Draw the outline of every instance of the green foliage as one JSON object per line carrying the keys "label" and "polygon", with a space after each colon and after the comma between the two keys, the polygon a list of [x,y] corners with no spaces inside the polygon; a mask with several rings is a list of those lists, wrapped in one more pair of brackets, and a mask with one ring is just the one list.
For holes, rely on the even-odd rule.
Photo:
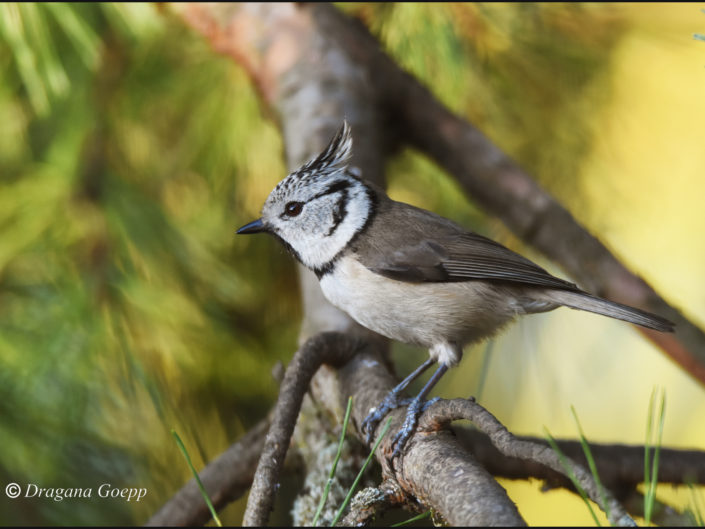
{"label": "green foliage", "polygon": [[609,505],[604,487],[601,482],[595,461],[579,420],[575,408],[571,405],[571,412],[575,421],[579,434],[579,438],[583,452],[586,458],[590,472],[600,494],[600,498],[605,508],[605,513],[608,519],[610,518],[610,510]]}
{"label": "green foliage", "polygon": [[391,416],[385,423],[370,453],[366,459],[363,465],[350,488],[349,491],[339,509],[331,525],[333,527],[337,525],[341,518],[343,513],[351,500],[359,482],[369,465],[381,442],[388,432],[391,425]]}
{"label": "green foliage", "polygon": [[705,505],[695,488],[695,487],[692,483],[688,485],[691,493],[690,502],[686,512],[691,516],[692,524],[701,527],[705,526]]}
{"label": "green foliage", "polygon": [[338,463],[341,456],[344,442],[352,408],[352,395],[348,399],[348,400],[337,450],[335,458],[321,499],[313,519],[312,525],[316,528],[330,491],[331,485],[335,476]]}
{"label": "green foliage", "polygon": [[204,500],[207,505],[213,519],[218,527],[222,527],[222,524],[202,482],[197,471],[196,470],[182,440],[176,431],[172,430],[171,432],[176,442],[179,449],[182,453],[191,472],[198,486],[200,492]]}
{"label": "green foliage", "polygon": [[567,458],[563,453],[548,429],[544,428],[547,441],[553,450],[555,451],[566,474],[581,497],[581,498],[588,509],[593,520],[596,526],[601,526],[601,525],[589,499],[586,492],[581,485],[572,467],[569,463]]}
{"label": "green foliage", "polygon": [[393,525],[390,527],[400,527],[405,526],[418,521],[431,517],[431,511],[429,510],[402,522]]}
{"label": "green foliage", "polygon": [[0,40],[0,116],[5,124],[0,143],[0,382],[1,434],[0,477],[45,487],[142,486],[150,491],[139,504],[115,500],[85,502],[21,500],[0,503],[4,523],[80,525],[102,523],[141,524],[188,478],[188,469],[172,462],[179,454],[168,433],[175,426],[197,450],[193,457],[209,461],[267,411],[277,389],[268,372],[276,359],[287,359],[294,348],[299,314],[294,265],[270,239],[235,240],[234,229],[253,217],[265,193],[283,174],[280,139],[274,125],[261,120],[257,98],[245,75],[231,61],[214,55],[202,39],[148,6],[4,4]]}
{"label": "green foliage", "polygon": [[[660,404],[657,417],[658,422],[654,430],[654,418],[656,411],[654,402],[658,391],[654,388],[649,403],[646,434],[644,462],[644,479],[646,491],[644,498],[644,517],[646,526],[650,524],[656,498],[655,496],[658,479],[659,455],[662,442],[665,416],[665,393],[661,392]],[[650,456],[650,451],[653,446],[653,457]]]}

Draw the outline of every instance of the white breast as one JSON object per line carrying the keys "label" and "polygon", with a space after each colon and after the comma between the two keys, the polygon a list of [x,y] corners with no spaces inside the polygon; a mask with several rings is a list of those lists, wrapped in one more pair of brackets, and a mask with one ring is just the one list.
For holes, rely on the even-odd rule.
{"label": "white breast", "polygon": [[[386,337],[406,343],[431,348],[444,344],[453,344],[459,347],[490,335],[517,314],[517,305],[506,291],[483,282],[473,281],[449,283],[410,283],[389,279],[372,272],[357,261],[351,253],[339,260],[333,272],[322,277],[320,283],[324,294],[331,303],[347,313],[360,324]],[[486,311],[487,304],[493,304],[498,310]],[[450,358],[450,364],[456,363],[459,359]]]}

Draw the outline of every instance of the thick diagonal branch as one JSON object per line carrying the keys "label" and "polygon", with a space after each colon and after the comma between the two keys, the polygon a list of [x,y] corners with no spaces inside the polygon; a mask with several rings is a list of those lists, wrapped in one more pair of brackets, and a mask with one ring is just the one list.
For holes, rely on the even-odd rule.
{"label": "thick diagonal branch", "polygon": [[[460,445],[447,428],[430,436],[419,432],[411,438],[402,458],[397,458],[390,462],[388,458],[392,451],[391,444],[392,436],[387,436],[376,453],[376,459],[382,466],[386,479],[398,485],[398,492],[404,498],[398,498],[397,502],[407,501],[412,505],[421,505],[440,513],[449,524],[454,526],[481,525],[526,525],[506,492],[476,459]],[[357,430],[358,439],[366,439],[359,427],[372,406],[376,406],[395,384],[395,378],[387,367],[381,363],[381,357],[367,350],[356,356],[339,370],[340,391],[342,395],[352,395],[354,404],[352,418]],[[399,409],[389,413],[392,418],[391,431],[397,431],[404,419],[404,409]],[[331,399],[320,399],[328,406]]]}
{"label": "thick diagonal branch", "polygon": [[265,526],[271,509],[278,482],[304,395],[308,390],[312,377],[323,363],[338,366],[350,359],[364,344],[358,339],[341,333],[321,333],[308,340],[296,353],[287,368],[274,411],[270,428],[267,434],[252,485],[243,524],[245,526]]}
{"label": "thick diagonal branch", "polygon": [[[340,399],[340,392],[352,395],[355,403],[354,420],[358,425],[379,394],[392,387],[393,377],[380,361],[380,356],[370,344],[342,333],[322,333],[308,340],[296,354],[287,368],[273,416],[252,486],[243,523],[246,526],[261,526],[266,524],[273,503],[278,481],[303,398],[315,373],[323,363],[340,367],[341,389],[333,388],[333,394],[324,394],[324,401],[333,404]],[[427,438],[413,440],[401,464],[391,468],[383,455],[389,452],[388,445],[378,454],[378,458],[391,478],[400,484],[403,492],[439,512],[453,525],[525,525],[514,505],[494,479],[447,431]],[[401,426],[401,413],[396,413],[393,428]]]}

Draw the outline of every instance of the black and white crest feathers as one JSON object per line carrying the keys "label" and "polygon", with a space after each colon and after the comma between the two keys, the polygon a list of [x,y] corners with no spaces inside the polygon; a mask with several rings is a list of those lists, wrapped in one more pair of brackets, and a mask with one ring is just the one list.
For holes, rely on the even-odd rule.
{"label": "black and white crest feathers", "polygon": [[315,158],[305,164],[291,175],[296,178],[305,178],[318,173],[325,173],[329,174],[336,171],[344,169],[348,165],[352,150],[352,139],[351,128],[345,119],[342,125],[337,132],[327,147]]}

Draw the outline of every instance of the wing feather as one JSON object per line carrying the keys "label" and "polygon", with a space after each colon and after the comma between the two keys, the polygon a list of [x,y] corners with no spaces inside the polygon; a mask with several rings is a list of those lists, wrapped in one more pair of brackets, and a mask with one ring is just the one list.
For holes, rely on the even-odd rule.
{"label": "wing feather", "polygon": [[396,280],[410,282],[453,282],[477,280],[508,281],[532,285],[570,290],[579,290],[574,284],[554,276],[536,264],[498,243],[478,234],[464,230],[459,226],[430,212],[396,202],[396,208],[382,212],[373,224],[373,228],[367,240],[377,242],[368,244],[366,249],[358,253],[361,261],[373,272]]}

